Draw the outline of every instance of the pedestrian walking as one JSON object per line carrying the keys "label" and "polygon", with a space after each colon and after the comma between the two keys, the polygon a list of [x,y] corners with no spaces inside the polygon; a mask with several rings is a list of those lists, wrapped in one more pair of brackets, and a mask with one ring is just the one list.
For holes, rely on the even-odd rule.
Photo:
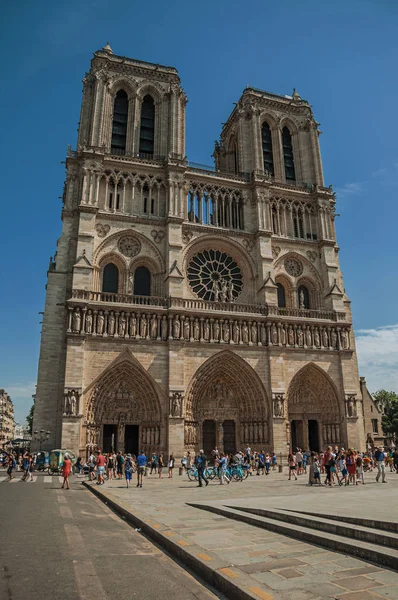
{"label": "pedestrian walking", "polygon": [[109,481],[112,480],[113,476],[114,463],[113,460],[113,455],[110,451],[107,456],[107,462],[106,466],[107,470],[107,476]]}
{"label": "pedestrian walking", "polygon": [[[63,463],[62,467],[62,471],[63,483],[61,487],[63,489],[64,489],[66,484],[66,489],[70,490],[69,481],[69,477],[71,472],[71,468],[72,464],[68,454],[65,454]],[[33,466],[33,462],[32,460],[32,464]]]}
{"label": "pedestrian walking", "polygon": [[381,445],[376,451],[374,456],[375,458],[377,468],[377,472],[376,481],[378,482],[380,478],[380,474],[382,477],[382,483],[386,483],[385,474],[385,465],[384,461],[385,461],[384,449]]}
{"label": "pedestrian walking", "polygon": [[265,456],[265,463],[264,461],[265,467],[265,474],[268,475],[269,475],[271,463],[271,458],[269,454],[267,453]]}
{"label": "pedestrian walking", "polygon": [[169,458],[168,465],[168,476],[169,478],[173,478],[173,472],[175,461],[174,456],[171,454]]}
{"label": "pedestrian walking", "polygon": [[364,475],[363,460],[361,455],[358,455],[356,459],[356,485],[358,485],[358,482],[361,481],[363,485],[365,484],[364,479]]}
{"label": "pedestrian walking", "polygon": [[151,467],[150,474],[157,471],[158,459],[157,455],[154,453],[153,455],[152,453],[151,463]]}
{"label": "pedestrian walking", "polygon": [[29,460],[29,456],[26,452],[23,457],[22,465],[23,471],[23,477],[22,475],[21,481],[22,481],[26,482],[29,475],[29,466],[30,462]]}
{"label": "pedestrian walking", "polygon": [[28,470],[29,470],[30,481],[33,481],[33,472],[35,468],[35,464],[33,458],[33,457],[30,453],[29,458],[29,466]]}
{"label": "pedestrian walking", "polygon": [[16,464],[15,460],[12,454],[11,453],[8,455],[7,464],[7,473],[9,477],[9,481],[10,481],[14,478],[12,474],[14,467],[15,469]]}
{"label": "pedestrian walking", "polygon": [[104,477],[103,477],[105,470],[106,459],[104,455],[99,450],[97,453],[96,465],[98,474],[97,485],[105,484],[104,483]]}
{"label": "pedestrian walking", "polygon": [[137,458],[137,486],[135,487],[139,487],[142,488],[143,477],[147,463],[147,458],[145,454],[145,452],[141,451]]}
{"label": "pedestrian walking", "polygon": [[204,453],[204,449],[201,449],[199,455],[196,457],[195,464],[198,474],[198,487],[202,487],[202,481],[204,481],[206,485],[207,486],[209,482],[205,476],[205,470],[207,467],[207,457]]}
{"label": "pedestrian walking", "polygon": [[218,462],[218,469],[220,480],[220,484],[223,485],[225,481],[228,485],[230,481],[226,473],[227,469],[227,459],[224,453],[221,453]]}
{"label": "pedestrian walking", "polygon": [[117,464],[117,475],[120,480],[123,476],[123,472],[124,458],[121,452],[119,451],[117,454],[117,460],[116,458]]}
{"label": "pedestrian walking", "polygon": [[129,488],[132,477],[133,471],[133,465],[132,458],[131,454],[127,454],[126,459],[124,463],[124,468],[127,488]]}
{"label": "pedestrian walking", "polygon": [[296,471],[297,467],[296,462],[296,456],[291,453],[289,453],[288,459],[289,471],[289,475],[288,480],[291,480],[292,473],[296,481],[297,480],[297,476]]}
{"label": "pedestrian walking", "polygon": [[162,478],[162,474],[164,465],[164,461],[163,456],[164,455],[160,454],[158,460],[158,471],[159,479],[161,479]]}
{"label": "pedestrian walking", "polygon": [[96,477],[95,474],[96,460],[94,455],[92,454],[91,454],[88,461],[89,469],[89,480],[91,481],[95,480]]}
{"label": "pedestrian walking", "polygon": [[277,464],[277,456],[275,452],[273,452],[272,455],[272,460],[271,458],[272,464],[272,469],[273,471],[276,470]]}

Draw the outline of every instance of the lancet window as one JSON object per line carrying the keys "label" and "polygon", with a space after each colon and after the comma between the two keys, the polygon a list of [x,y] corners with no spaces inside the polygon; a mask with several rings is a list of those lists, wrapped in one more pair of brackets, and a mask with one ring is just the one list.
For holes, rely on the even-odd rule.
{"label": "lancet window", "polygon": [[146,95],[143,100],[141,107],[140,139],[139,148],[139,154],[145,156],[153,157],[154,151],[155,127],[155,106],[153,98],[149,95]]}
{"label": "lancet window", "polygon": [[282,140],[284,163],[285,173],[285,177],[288,182],[296,180],[293,149],[292,142],[291,134],[288,128],[284,127],[282,131]]}
{"label": "lancet window", "polygon": [[274,175],[274,163],[273,159],[272,136],[271,131],[269,126],[267,122],[264,122],[262,126],[262,143],[263,159],[264,171]]}
{"label": "lancet window", "polygon": [[108,263],[104,268],[103,273],[102,288],[102,292],[107,293],[113,293],[118,294],[119,272],[117,266],[113,263]]}
{"label": "lancet window", "polygon": [[134,273],[134,279],[133,294],[141,296],[151,296],[151,274],[148,268],[144,266],[139,266],[141,267],[137,267]]}
{"label": "lancet window", "polygon": [[116,95],[114,102],[113,118],[112,125],[112,130],[111,149],[114,154],[125,154],[126,148],[127,127],[128,119],[128,98],[127,93],[123,90],[119,90]]}
{"label": "lancet window", "polygon": [[187,200],[188,218],[191,222],[228,228],[242,230],[244,229],[244,220],[243,199],[239,190],[233,190],[222,188],[215,188],[208,186],[193,185],[188,194]]}
{"label": "lancet window", "polygon": [[276,235],[284,237],[312,240],[318,240],[317,227],[317,217],[316,208],[311,202],[301,202],[293,201],[283,198],[273,198],[270,202],[270,212],[272,232]]}
{"label": "lancet window", "polygon": [[277,295],[278,307],[283,308],[287,307],[286,306],[286,296],[285,289],[283,285],[283,284],[278,282],[277,285]]}

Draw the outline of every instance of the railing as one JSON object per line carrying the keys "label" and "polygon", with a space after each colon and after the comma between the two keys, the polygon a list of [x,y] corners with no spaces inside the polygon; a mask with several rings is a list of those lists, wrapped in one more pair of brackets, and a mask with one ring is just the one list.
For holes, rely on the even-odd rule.
{"label": "railing", "polygon": [[268,313],[267,307],[264,305],[241,304],[233,302],[213,302],[196,299],[192,299],[170,298],[170,308],[180,308],[188,310],[195,310],[217,312],[224,312],[245,313],[260,314],[266,316]]}
{"label": "railing", "polygon": [[346,315],[344,312],[330,311],[307,309],[285,308],[270,306],[268,309],[268,315],[274,315],[290,317],[295,317],[309,319],[327,320],[340,321],[346,321]]}
{"label": "railing", "polygon": [[168,305],[169,299],[165,297],[133,295],[127,294],[117,294],[102,292],[97,292],[82,290],[76,290],[72,290],[72,299],[78,299],[96,302],[98,302],[128,304],[147,306],[167,307]]}

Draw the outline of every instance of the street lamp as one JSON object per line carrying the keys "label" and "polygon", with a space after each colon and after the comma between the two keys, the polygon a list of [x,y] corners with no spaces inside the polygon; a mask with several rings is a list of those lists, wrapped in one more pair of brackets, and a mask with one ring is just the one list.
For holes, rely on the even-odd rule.
{"label": "street lamp", "polygon": [[34,440],[39,442],[39,449],[41,452],[42,444],[46,441],[48,441],[51,432],[50,431],[46,431],[43,429],[39,430],[41,431],[37,431],[37,430],[33,432],[34,436]]}

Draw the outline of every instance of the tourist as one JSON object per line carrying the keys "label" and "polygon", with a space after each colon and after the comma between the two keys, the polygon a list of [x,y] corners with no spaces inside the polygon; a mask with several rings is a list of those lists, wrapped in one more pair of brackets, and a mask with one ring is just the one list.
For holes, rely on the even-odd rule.
{"label": "tourist", "polygon": [[26,452],[23,457],[22,467],[23,469],[23,475],[21,479],[21,481],[26,481],[29,475],[29,467],[30,463],[29,456]]}
{"label": "tourist", "polygon": [[303,470],[303,455],[300,449],[298,448],[297,447],[296,457],[295,455],[297,467],[297,474],[300,475],[302,474]]}
{"label": "tourist", "polygon": [[264,474],[265,464],[265,457],[264,452],[262,449],[259,454],[258,452],[257,459],[257,476],[259,476],[262,474]]}
{"label": "tourist", "polygon": [[288,480],[291,480],[292,473],[294,476],[295,480],[297,480],[296,469],[296,456],[295,456],[291,453],[289,453],[288,459],[289,471],[289,475]]}
{"label": "tourist", "polygon": [[160,454],[158,460],[158,469],[159,479],[163,478],[162,477],[162,475],[164,464],[163,454]]}
{"label": "tourist", "polygon": [[185,454],[185,452],[183,456],[181,459],[181,465],[184,471],[188,470],[187,469],[187,458]]}
{"label": "tourist", "polygon": [[193,463],[192,461],[192,457],[190,451],[187,452],[187,457],[186,468],[187,470],[190,469]]}
{"label": "tourist", "polygon": [[202,479],[205,483],[207,487],[209,482],[205,476],[205,470],[207,467],[207,458],[205,454],[203,449],[201,449],[199,455],[196,457],[195,464],[198,474],[198,487],[202,487]]}
{"label": "tourist", "polygon": [[145,454],[145,452],[141,451],[136,460],[137,466],[137,486],[135,487],[139,487],[142,488],[143,477],[145,473],[145,469],[147,464],[147,458]]}
{"label": "tourist", "polygon": [[265,463],[265,474],[268,475],[270,471],[271,459],[270,455],[267,453],[265,456],[264,465]]}
{"label": "tourist", "polygon": [[320,465],[319,458],[314,452],[310,459],[310,464],[309,479],[310,485],[312,485],[316,483],[321,486],[321,480]]}
{"label": "tourist", "polygon": [[394,450],[390,449],[387,454],[387,461],[390,468],[390,472],[393,472],[394,470],[394,464],[393,451]]}
{"label": "tourist", "polygon": [[211,453],[213,458],[213,460],[217,460],[219,458],[220,454],[217,446],[216,445],[214,449]]}
{"label": "tourist", "polygon": [[124,463],[124,468],[126,483],[126,487],[129,488],[132,477],[133,471],[133,465],[132,458],[131,454],[127,454],[126,459]]}
{"label": "tourist", "polygon": [[385,474],[385,468],[384,459],[385,461],[384,449],[381,445],[376,451],[374,455],[376,463],[377,468],[377,472],[376,481],[378,482],[380,478],[380,474],[382,477],[382,483],[386,483]]}
{"label": "tourist", "polygon": [[395,470],[398,475],[398,450],[396,447],[393,452],[393,461]]}
{"label": "tourist", "polygon": [[104,477],[103,477],[105,470],[106,457],[102,454],[100,450],[97,453],[96,466],[98,475],[97,484],[98,485],[104,484]]}
{"label": "tourist", "polygon": [[229,479],[226,474],[227,468],[227,459],[224,453],[221,453],[221,454],[218,460],[218,471],[220,480],[220,484],[223,485],[225,480],[228,484],[229,483]]}
{"label": "tourist", "polygon": [[344,482],[346,484],[344,485],[348,485],[348,481],[347,477],[348,475],[348,471],[346,467],[345,453],[342,451],[338,453],[337,458],[337,462],[338,468],[341,474],[341,477],[339,483],[342,486]]}
{"label": "tourist", "polygon": [[113,468],[113,478],[116,479],[117,475],[117,456],[114,450],[112,454]]}
{"label": "tourist", "polygon": [[271,460],[272,464],[272,470],[275,471],[277,466],[277,456],[275,452],[274,453],[273,451]]}
{"label": "tourist", "polygon": [[80,456],[79,456],[76,461],[75,465],[74,466],[74,472],[78,474],[78,476],[81,472],[83,467],[81,462],[82,460]]}
{"label": "tourist", "polygon": [[332,448],[330,445],[324,453],[323,458],[323,463],[326,474],[326,477],[325,484],[331,486],[331,482],[330,467],[329,463],[332,458]]}
{"label": "tourist", "polygon": [[175,461],[174,456],[171,454],[169,458],[168,465],[168,476],[169,478],[173,478],[173,472]]}
{"label": "tourist", "polygon": [[158,459],[157,455],[154,453],[153,452],[151,459],[151,467],[150,474],[157,471]]}
{"label": "tourist", "polygon": [[[71,471],[72,464],[70,459],[69,454],[65,454],[63,463],[62,467],[62,471],[63,483],[60,489],[64,489],[66,484],[66,489],[68,490],[70,489],[69,482],[69,478]],[[33,459],[32,461],[32,468],[33,466]]]}
{"label": "tourist", "polygon": [[9,481],[10,481],[14,478],[12,474],[13,469],[16,467],[16,462],[13,455],[11,453],[8,455],[8,459],[6,460],[7,468],[7,473],[9,477]]}
{"label": "tourist", "polygon": [[329,461],[330,477],[330,484],[332,487],[335,483],[335,478],[337,479],[337,483],[341,484],[340,483],[340,481],[338,477],[336,464],[336,460],[334,456],[334,454],[333,453]]}
{"label": "tourist", "polygon": [[123,476],[123,472],[124,458],[121,452],[119,451],[117,454],[116,462],[117,464],[117,474],[119,479],[121,479]]}
{"label": "tourist", "polygon": [[349,449],[347,452],[346,457],[346,464],[348,472],[348,483],[352,483],[354,485],[356,482],[356,457],[355,453],[353,449]]}
{"label": "tourist", "polygon": [[113,460],[113,455],[110,451],[107,456],[107,464],[106,462],[107,476],[109,481],[112,480],[113,476],[114,463]]}
{"label": "tourist", "polygon": [[91,454],[88,461],[89,469],[89,479],[90,481],[95,480],[95,472],[96,460],[94,455],[92,454]]}
{"label": "tourist", "polygon": [[365,484],[364,480],[364,476],[363,461],[362,456],[359,454],[356,459],[356,485],[358,485],[358,481],[362,481],[362,484]]}

